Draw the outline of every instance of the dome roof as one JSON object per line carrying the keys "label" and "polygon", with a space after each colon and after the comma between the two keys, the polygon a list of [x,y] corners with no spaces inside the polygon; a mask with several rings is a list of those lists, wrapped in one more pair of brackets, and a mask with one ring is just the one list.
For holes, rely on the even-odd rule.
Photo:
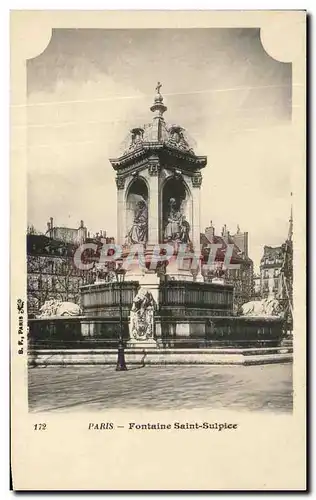
{"label": "dome roof", "polygon": [[158,139],[157,126],[153,123],[149,123],[137,128],[132,129],[123,142],[120,149],[123,155],[130,153],[133,151],[142,147],[144,143],[162,143],[170,147],[194,154],[194,141],[188,135],[184,128],[174,125],[168,125],[163,120],[160,124],[159,138]]}
{"label": "dome roof", "polygon": [[163,115],[167,108],[164,104],[162,95],[160,93],[161,84],[158,82],[156,89],[157,93],[154,99],[154,102],[150,109],[154,114],[152,122],[139,127],[133,128],[123,142],[120,148],[124,156],[138,149],[142,148],[144,144],[153,143],[165,144],[169,147],[195,154],[193,149],[194,143],[183,127],[175,124],[169,125],[165,122]]}

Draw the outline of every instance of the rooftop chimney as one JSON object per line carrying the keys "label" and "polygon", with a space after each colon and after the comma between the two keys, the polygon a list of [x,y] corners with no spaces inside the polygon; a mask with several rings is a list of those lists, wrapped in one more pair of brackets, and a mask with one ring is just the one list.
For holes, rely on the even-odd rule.
{"label": "rooftop chimney", "polygon": [[228,232],[227,227],[225,223],[222,229],[222,237],[227,238],[229,235],[229,230]]}
{"label": "rooftop chimney", "polygon": [[212,221],[210,221],[210,226],[206,228],[205,229],[205,234],[208,240],[211,242],[213,241],[215,234],[215,229],[212,223]]}
{"label": "rooftop chimney", "polygon": [[232,238],[234,242],[245,256],[248,257],[248,232],[241,232],[240,227],[241,226],[237,225],[237,230],[236,234],[232,236]]}

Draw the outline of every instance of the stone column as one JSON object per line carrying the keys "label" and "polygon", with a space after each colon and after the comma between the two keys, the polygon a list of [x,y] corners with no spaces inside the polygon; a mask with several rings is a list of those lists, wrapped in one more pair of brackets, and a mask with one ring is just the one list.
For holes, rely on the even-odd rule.
{"label": "stone column", "polygon": [[[193,214],[192,241],[194,250],[198,256],[200,253],[200,194],[200,190],[202,182],[202,176],[200,172],[196,172],[192,178],[192,192],[193,210]],[[200,266],[198,272],[196,276],[195,281],[204,281],[202,276]]]}
{"label": "stone column", "polygon": [[149,185],[149,194],[148,217],[148,245],[153,246],[159,243],[159,173],[160,167],[158,158],[151,158],[149,161],[148,167],[149,179],[148,177]]}
{"label": "stone column", "polygon": [[125,223],[125,211],[126,207],[124,206],[125,190],[125,177],[119,176],[116,177],[117,193],[117,244],[121,245],[124,244],[125,238],[125,230],[126,232]]}

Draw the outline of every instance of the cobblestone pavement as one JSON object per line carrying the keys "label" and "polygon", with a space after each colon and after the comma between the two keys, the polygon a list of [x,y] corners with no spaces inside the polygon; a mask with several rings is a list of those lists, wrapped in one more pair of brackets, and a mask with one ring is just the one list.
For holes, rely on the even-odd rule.
{"label": "cobblestone pavement", "polygon": [[134,408],[158,410],[167,409],[225,409],[259,411],[292,412],[292,364],[273,364],[257,366],[197,366],[160,366],[132,367],[126,372],[116,372],[114,366],[54,366],[33,368],[29,369],[29,407],[32,412],[47,411],[63,412],[76,411],[94,411],[119,408],[130,409]]}

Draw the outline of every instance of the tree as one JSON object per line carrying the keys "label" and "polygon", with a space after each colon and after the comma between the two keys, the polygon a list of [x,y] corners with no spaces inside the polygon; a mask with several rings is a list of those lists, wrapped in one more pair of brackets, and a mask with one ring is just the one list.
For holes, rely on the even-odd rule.
{"label": "tree", "polygon": [[55,240],[42,235],[32,233],[28,233],[27,238],[27,275],[28,310],[29,314],[37,314],[42,305],[48,300],[70,301],[79,304],[80,302],[80,286],[93,282],[93,273],[79,269],[75,264],[74,259],[74,254],[78,246],[61,240]]}

